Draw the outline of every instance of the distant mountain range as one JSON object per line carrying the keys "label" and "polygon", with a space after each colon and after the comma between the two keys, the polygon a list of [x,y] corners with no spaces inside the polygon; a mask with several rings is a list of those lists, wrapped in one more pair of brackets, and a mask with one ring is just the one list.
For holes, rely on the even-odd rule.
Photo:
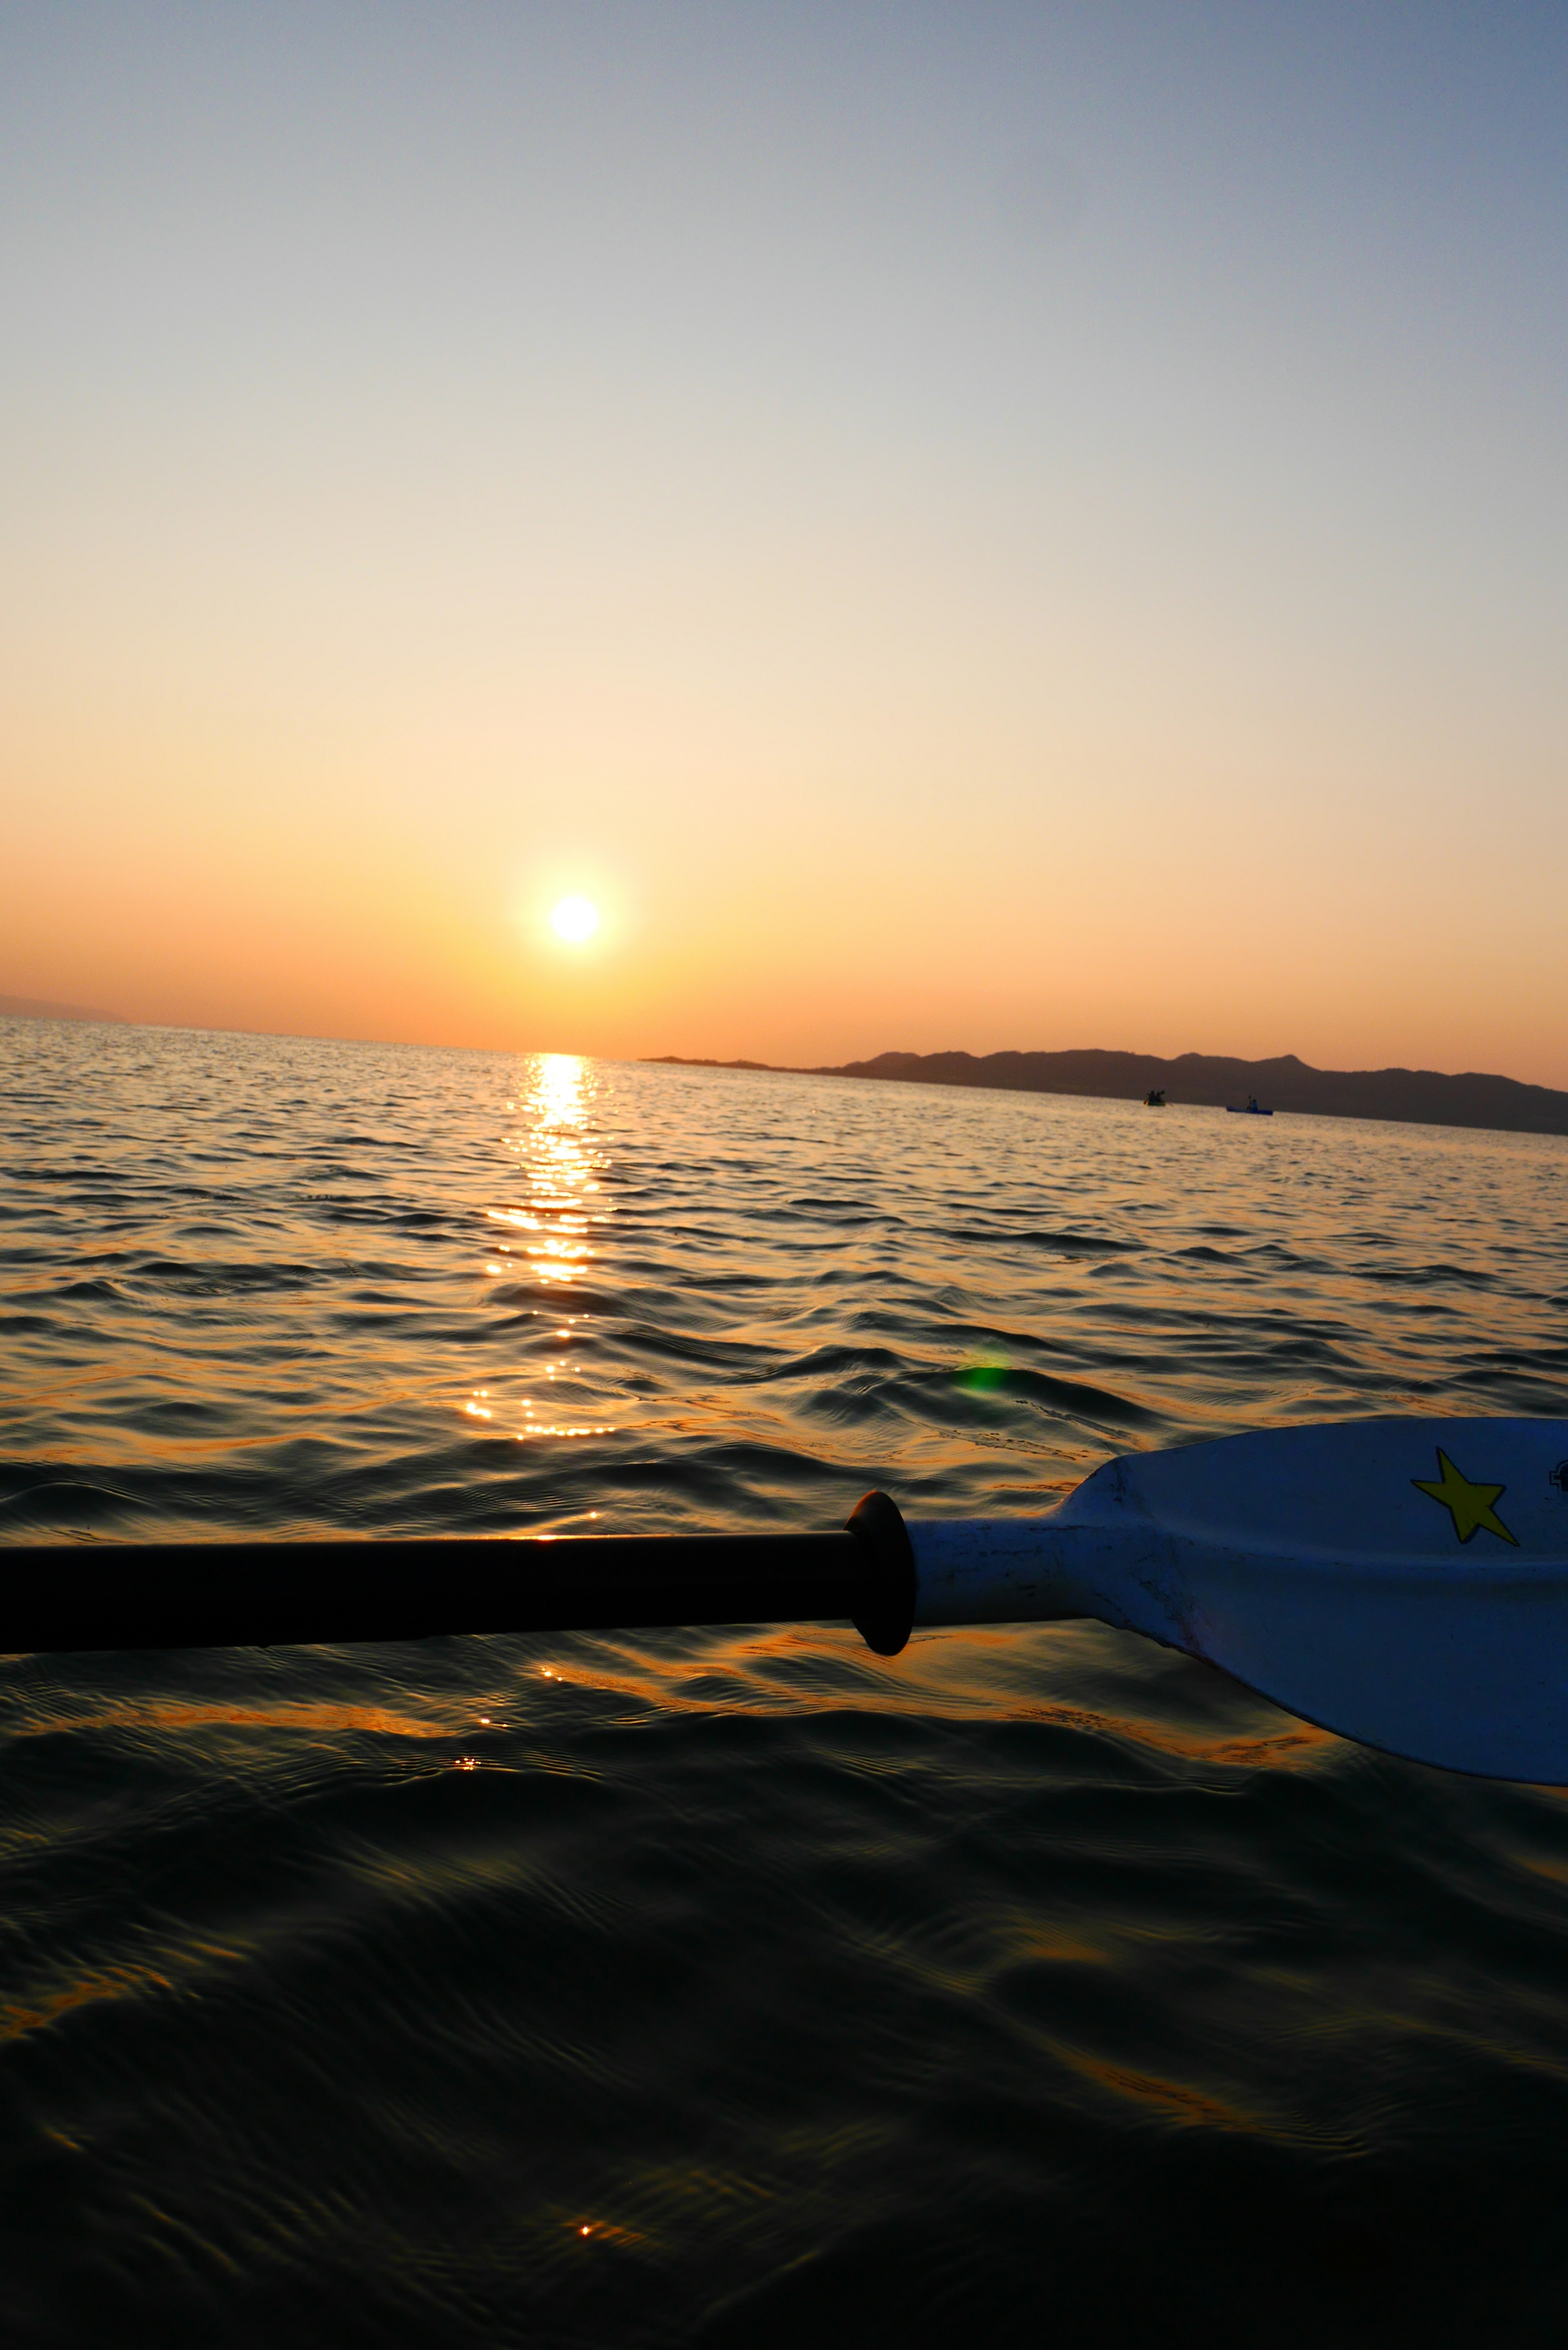
{"label": "distant mountain range", "polygon": [[108,1012],[78,1005],[21,996],[0,994],[0,1016],[17,1016],[37,1019],[127,1024],[120,1016]]}
{"label": "distant mountain range", "polygon": [[[978,1056],[963,1052],[917,1054],[891,1052],[838,1066],[781,1073],[1139,1100],[1151,1090],[1164,1089],[1170,1103],[1221,1107],[1255,1096],[1261,1106],[1279,1111],[1568,1136],[1568,1093],[1486,1074],[1452,1075],[1400,1068],[1344,1072],[1315,1069],[1292,1054],[1257,1062],[1190,1053],[1172,1058],[1115,1051],[1080,1050],[1063,1052],[1002,1052]],[[765,1070],[774,1066],[748,1061],[720,1063],[663,1055],[661,1061],[684,1066]]]}

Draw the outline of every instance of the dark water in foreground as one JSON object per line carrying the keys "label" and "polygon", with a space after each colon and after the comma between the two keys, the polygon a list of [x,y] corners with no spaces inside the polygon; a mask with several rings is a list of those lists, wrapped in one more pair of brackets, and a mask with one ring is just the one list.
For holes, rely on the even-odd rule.
{"label": "dark water in foreground", "polygon": [[[1559,2344],[1568,2333],[1568,1798],[1403,1766],[1299,1725],[1203,1669],[1097,1627],[929,1635],[882,1664],[850,1633],[709,1633],[0,1663],[0,2293],[7,2344],[440,2345],[868,2343]],[[1034,1509],[1115,1451],[1367,1410],[1568,1410],[1568,1144],[1525,1138],[540,1060],[2,1022],[0,1540],[497,1531],[831,1523],[873,1482],[924,1515]]]}

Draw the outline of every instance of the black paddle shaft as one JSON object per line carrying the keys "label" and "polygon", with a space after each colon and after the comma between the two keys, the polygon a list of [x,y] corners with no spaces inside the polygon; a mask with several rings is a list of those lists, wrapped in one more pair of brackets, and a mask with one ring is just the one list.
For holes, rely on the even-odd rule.
{"label": "black paddle shaft", "polygon": [[0,1645],[13,1653],[409,1640],[446,1635],[852,1620],[877,1654],[895,1655],[907,1640],[913,1616],[916,1570],[906,1528],[887,1495],[867,1495],[841,1533],[274,1544],[7,1545],[0,1549]]}

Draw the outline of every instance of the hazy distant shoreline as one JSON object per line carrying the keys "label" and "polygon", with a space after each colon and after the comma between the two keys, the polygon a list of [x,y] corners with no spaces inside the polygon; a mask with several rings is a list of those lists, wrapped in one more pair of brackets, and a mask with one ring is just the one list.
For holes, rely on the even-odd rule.
{"label": "hazy distant shoreline", "polygon": [[1349,1072],[1315,1069],[1291,1054],[1258,1062],[1190,1053],[1173,1058],[1116,1051],[1076,1050],[1064,1052],[884,1053],[870,1060],[805,1070],[746,1060],[722,1062],[672,1055],[656,1056],[658,1064],[1140,1100],[1150,1090],[1164,1089],[1171,1105],[1221,1107],[1255,1096],[1263,1107],[1317,1115],[1568,1136],[1568,1093],[1482,1073],[1452,1074],[1400,1068]]}
{"label": "hazy distant shoreline", "polygon": [[106,1011],[75,1004],[14,995],[0,994],[0,1015],[47,1020],[113,1024],[130,1024],[120,1015]]}
{"label": "hazy distant shoreline", "polygon": [[[1000,1052],[978,1056],[961,1051],[927,1054],[888,1052],[864,1061],[811,1067],[670,1054],[643,1056],[643,1065],[945,1086],[1139,1101],[1151,1090],[1164,1090],[1170,1106],[1222,1107],[1255,1097],[1262,1107],[1282,1112],[1568,1137],[1568,1093],[1484,1072],[1454,1074],[1399,1067],[1356,1071],[1319,1070],[1291,1054],[1256,1061],[1190,1053],[1175,1057],[1096,1049],[1057,1052]],[[0,993],[0,1016],[124,1026],[137,1024],[109,1010]],[[203,1029],[192,1033],[272,1035],[271,1031]],[[302,1041],[390,1042],[397,1040],[312,1039]]]}

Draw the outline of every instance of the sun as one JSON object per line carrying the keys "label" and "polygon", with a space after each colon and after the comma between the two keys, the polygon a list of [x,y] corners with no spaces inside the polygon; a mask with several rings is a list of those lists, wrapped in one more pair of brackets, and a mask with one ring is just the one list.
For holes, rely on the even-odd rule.
{"label": "sun", "polygon": [[582,896],[570,896],[559,902],[550,917],[552,927],[560,939],[578,945],[587,941],[597,929],[599,921],[598,910]]}

